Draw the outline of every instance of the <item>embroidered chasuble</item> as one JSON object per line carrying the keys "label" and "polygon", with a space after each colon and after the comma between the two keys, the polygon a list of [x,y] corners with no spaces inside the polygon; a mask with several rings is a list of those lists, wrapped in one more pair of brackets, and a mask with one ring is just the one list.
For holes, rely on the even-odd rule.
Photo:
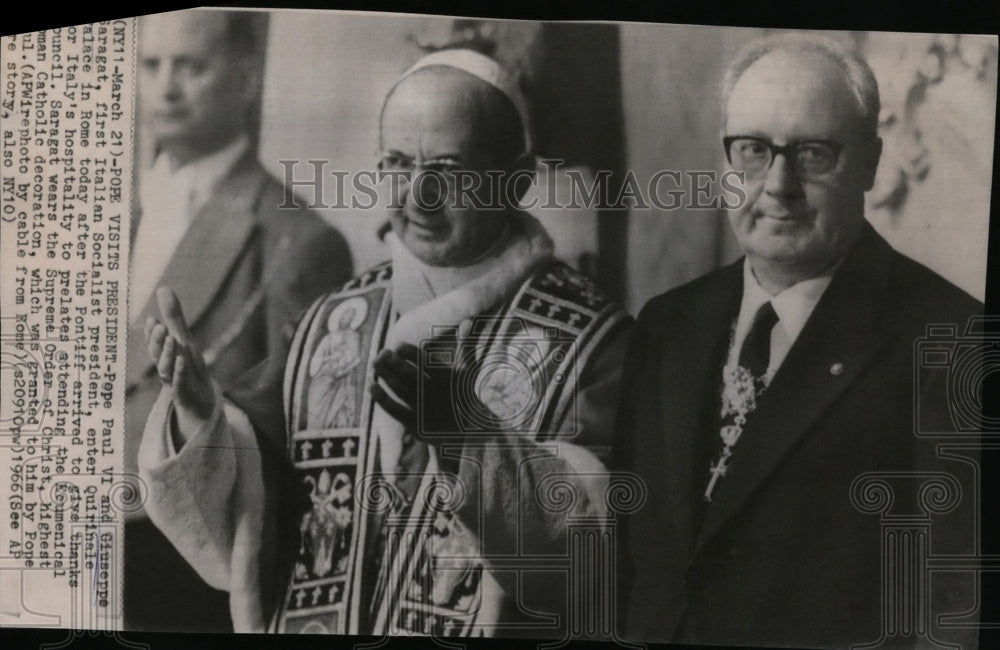
{"label": "embroidered chasuble", "polygon": [[[506,595],[488,568],[491,540],[478,540],[477,524],[459,514],[479,507],[467,502],[483,495],[455,485],[455,474],[440,471],[440,466],[458,467],[458,458],[477,453],[469,445],[483,435],[542,443],[553,439],[571,417],[578,376],[600,345],[620,330],[629,317],[589,282],[566,265],[550,259],[517,284],[511,297],[471,322],[434,329],[437,356],[427,352],[426,363],[455,363],[449,353],[474,355],[481,369],[455,390],[456,408],[462,410],[461,391],[470,391],[505,424],[505,431],[456,438],[455,444],[428,445],[403,431],[397,449],[388,453],[376,430],[386,415],[373,403],[367,387],[375,380],[373,364],[395,321],[392,291],[393,265],[382,264],[314,304],[300,323],[288,357],[284,382],[288,458],[294,466],[294,482],[308,496],[307,510],[299,519],[291,576],[271,625],[279,632],[350,634],[429,634],[451,636],[490,636],[503,621]],[[469,431],[478,431],[476,414],[472,408],[465,420]]]}

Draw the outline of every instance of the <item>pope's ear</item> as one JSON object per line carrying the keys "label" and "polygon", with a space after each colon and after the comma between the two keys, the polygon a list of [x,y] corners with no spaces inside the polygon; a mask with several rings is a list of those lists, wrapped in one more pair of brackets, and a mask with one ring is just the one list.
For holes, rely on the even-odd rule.
{"label": "pope's ear", "polygon": [[865,148],[862,161],[864,177],[864,191],[870,191],[874,185],[877,171],[883,148],[883,142],[881,138],[875,137],[869,142]]}
{"label": "pope's ear", "polygon": [[526,171],[532,174],[534,174],[537,168],[537,158],[533,152],[525,152],[520,155],[514,162],[512,166],[512,171]]}
{"label": "pope's ear", "polygon": [[537,158],[533,153],[525,152],[519,156],[509,168],[509,176],[513,181],[514,196],[520,201],[526,194],[535,180],[537,168]]}

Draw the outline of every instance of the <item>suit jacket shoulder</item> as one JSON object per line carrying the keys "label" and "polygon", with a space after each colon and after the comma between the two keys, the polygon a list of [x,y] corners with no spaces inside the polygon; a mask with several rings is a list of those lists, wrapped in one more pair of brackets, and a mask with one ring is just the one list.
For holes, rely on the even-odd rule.
{"label": "suit jacket shoulder", "polygon": [[292,327],[312,300],[351,277],[352,261],[349,247],[342,234],[289,192],[254,159],[244,173],[253,174],[259,178],[259,192],[253,203],[253,218],[260,232],[264,263],[275,268],[273,281],[268,300],[277,304],[283,303],[288,316],[285,328]]}
{"label": "suit jacket shoulder", "polygon": [[739,298],[742,290],[741,282],[743,257],[736,261],[658,295],[649,300],[640,312],[639,321],[659,316],[666,312],[672,313],[685,311],[707,301],[714,301]]}
{"label": "suit jacket shoulder", "polygon": [[344,281],[351,275],[351,259],[348,245],[342,234],[325,221],[300,199],[296,197],[255,160],[246,172],[259,176],[259,192],[253,205],[253,215],[256,222],[264,231],[266,239],[273,240],[287,235],[291,237],[294,253],[299,254],[315,251],[322,254],[327,264],[337,268],[338,283]]}
{"label": "suit jacket shoulder", "polygon": [[930,269],[894,250],[890,254],[891,269],[889,271],[893,281],[890,287],[897,307],[906,309],[905,315],[915,320],[931,322],[935,319],[949,320],[962,319],[983,311],[983,304]]}
{"label": "suit jacket shoulder", "polygon": [[335,230],[330,226],[300,198],[294,195],[291,190],[284,187],[279,180],[266,171],[259,162],[255,161],[253,172],[260,175],[260,191],[254,206],[255,219],[264,229],[293,230],[305,233],[317,234]]}

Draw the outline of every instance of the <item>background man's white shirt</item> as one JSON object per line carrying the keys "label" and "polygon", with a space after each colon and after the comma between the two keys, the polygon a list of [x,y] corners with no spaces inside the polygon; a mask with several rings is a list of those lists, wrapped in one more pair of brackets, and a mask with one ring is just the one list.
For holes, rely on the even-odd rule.
{"label": "background man's white shirt", "polygon": [[140,178],[139,193],[142,212],[133,246],[131,261],[130,294],[130,321],[137,318],[154,290],[192,222],[209,201],[219,183],[225,178],[249,147],[249,139],[244,133],[224,147],[176,169],[167,153],[161,153],[150,168]]}

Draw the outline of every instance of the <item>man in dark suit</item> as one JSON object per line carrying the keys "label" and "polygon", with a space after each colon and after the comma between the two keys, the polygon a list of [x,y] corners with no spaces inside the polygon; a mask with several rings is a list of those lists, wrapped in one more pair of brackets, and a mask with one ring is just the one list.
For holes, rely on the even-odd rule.
{"label": "man in dark suit", "polygon": [[[126,471],[135,475],[137,452],[145,420],[162,384],[143,346],[143,323],[156,311],[154,291],[157,286],[171,286],[188,309],[192,334],[219,384],[226,387],[279,347],[301,314],[316,297],[349,280],[353,272],[345,239],[313,212],[286,202],[283,186],[263,169],[255,154],[253,114],[259,100],[261,51],[259,45],[265,15],[231,12],[189,11],[145,17],[141,24],[139,100],[143,121],[155,146],[154,164],[139,174],[139,213],[133,223],[132,260],[126,410]],[[132,629],[223,630],[230,626],[226,595],[207,588],[140,509],[127,520],[125,535],[125,624]]]}
{"label": "man in dark suit", "polygon": [[624,368],[614,466],[638,474],[649,492],[644,508],[621,522],[619,602],[627,639],[830,648],[877,642],[933,645],[934,639],[965,640],[936,615],[971,612],[976,604],[972,575],[926,573],[919,562],[929,554],[971,555],[975,537],[976,450],[948,450],[927,433],[948,433],[948,393],[941,373],[924,372],[914,357],[918,341],[934,323],[963,328],[983,306],[923,266],[894,251],[863,218],[864,193],[871,189],[882,148],[876,132],[879,103],[876,81],[864,60],[832,41],[807,36],[756,41],[731,65],[723,84],[724,144],[730,168],[745,173],[745,200],[728,210],[744,259],[651,300],[640,314],[636,337]]}

